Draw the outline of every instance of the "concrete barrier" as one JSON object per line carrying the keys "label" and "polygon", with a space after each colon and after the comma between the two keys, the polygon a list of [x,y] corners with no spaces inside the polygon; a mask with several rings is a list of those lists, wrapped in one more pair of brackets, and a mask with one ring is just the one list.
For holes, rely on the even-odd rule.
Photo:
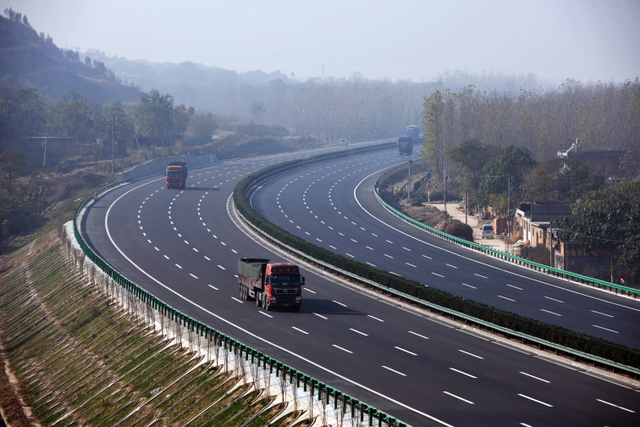
{"label": "concrete barrier", "polygon": [[217,156],[212,154],[213,155],[186,155],[162,158],[152,160],[142,165],[139,165],[128,171],[117,174],[117,181],[123,181],[127,179],[131,179],[134,181],[156,175],[164,175],[167,165],[172,162],[186,162],[189,170],[193,170],[214,165],[218,162]]}

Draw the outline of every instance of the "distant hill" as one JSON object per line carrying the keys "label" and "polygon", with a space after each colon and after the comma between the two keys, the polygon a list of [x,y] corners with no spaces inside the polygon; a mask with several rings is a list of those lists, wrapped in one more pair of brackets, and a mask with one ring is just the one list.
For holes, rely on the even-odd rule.
{"label": "distant hill", "polygon": [[53,42],[52,38],[42,33],[38,34],[29,24],[0,16],[0,79],[5,83],[21,88],[36,88],[40,95],[47,97],[51,102],[57,102],[70,91],[77,92],[96,102],[104,103],[116,98],[124,102],[136,100],[139,89],[131,85],[123,85],[113,72],[102,63],[98,61],[87,63],[86,58],[81,59],[78,52],[58,48]]}
{"label": "distant hill", "polygon": [[102,62],[113,71],[125,84],[132,84],[145,91],[156,89],[163,93],[169,93],[174,97],[176,104],[184,104],[199,109],[220,114],[234,114],[228,109],[229,103],[225,98],[232,92],[239,91],[246,95],[248,91],[260,90],[272,82],[277,81],[279,85],[291,88],[300,81],[288,79],[286,75],[279,71],[268,73],[259,70],[241,73],[217,67],[207,66],[189,61],[181,63],[154,63],[142,60],[131,60],[115,56],[111,57],[98,50],[88,50],[82,54]]}

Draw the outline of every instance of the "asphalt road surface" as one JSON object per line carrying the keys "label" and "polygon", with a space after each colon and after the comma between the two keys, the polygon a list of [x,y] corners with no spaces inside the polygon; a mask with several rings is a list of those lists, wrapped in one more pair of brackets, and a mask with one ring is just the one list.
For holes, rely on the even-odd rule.
{"label": "asphalt road surface", "polygon": [[[527,351],[518,351],[450,325],[433,321],[430,317],[305,270],[304,303],[300,312],[264,311],[240,299],[235,271],[239,257],[265,257],[274,261],[283,260],[240,230],[229,216],[229,198],[237,182],[251,172],[280,161],[302,156],[298,154],[221,163],[206,169],[190,171],[187,190],[166,190],[161,176],[133,183],[108,192],[88,209],[82,223],[82,233],[94,250],[131,280],[179,310],[251,346],[411,425],[538,426],[561,425],[599,426],[639,424],[640,397],[636,391],[542,359]],[[370,201],[372,181],[381,170],[405,160],[394,149],[341,157],[293,172],[267,183],[252,201],[269,218],[321,246],[408,277],[414,275],[457,294],[463,290],[479,301],[501,303],[540,315],[543,308],[564,317],[582,317],[585,329],[597,331],[591,324],[618,330],[617,336],[626,334],[616,315],[568,303],[579,297],[584,305],[610,299],[603,293],[590,294],[582,288],[565,290],[567,283],[553,284],[520,268],[515,273],[485,257],[433,241],[391,218]],[[618,306],[631,305],[628,300],[616,299]],[[637,310],[626,317],[638,323]]]}

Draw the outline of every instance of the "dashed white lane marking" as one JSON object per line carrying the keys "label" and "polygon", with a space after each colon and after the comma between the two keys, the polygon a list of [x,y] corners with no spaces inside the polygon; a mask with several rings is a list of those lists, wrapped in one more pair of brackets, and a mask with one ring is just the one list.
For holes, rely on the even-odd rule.
{"label": "dashed white lane marking", "polygon": [[443,391],[443,393],[460,400],[466,403],[474,405],[475,403],[469,400],[463,398],[447,391]]}
{"label": "dashed white lane marking", "polygon": [[428,340],[429,338],[425,336],[410,330],[407,332],[418,337],[423,338],[421,339],[426,339]]}
{"label": "dashed white lane marking", "polygon": [[452,367],[448,368],[453,371],[471,378],[476,379],[477,379],[477,377],[473,375],[463,371],[456,369]]}
{"label": "dashed white lane marking", "polygon": [[545,383],[550,383],[550,381],[544,379],[530,374],[525,372],[520,371],[522,372],[519,373],[528,377],[532,378]]}
{"label": "dashed white lane marking", "polygon": [[618,334],[619,332],[615,330],[607,328],[597,325],[592,325],[592,326],[606,331]]}
{"label": "dashed white lane marking", "polygon": [[533,398],[523,394],[518,394],[518,396],[519,396],[537,403],[548,407],[553,407],[553,405],[547,403]]}
{"label": "dashed white lane marking", "polygon": [[406,377],[407,375],[401,372],[391,368],[383,365],[382,368],[386,369],[401,376]]}
{"label": "dashed white lane marking", "polygon": [[457,350],[462,353],[479,359],[484,360],[484,357],[477,355],[473,353],[471,353],[461,349]]}
{"label": "dashed white lane marking", "polygon": [[593,310],[589,310],[592,312],[596,314],[597,314],[608,317],[612,318],[615,316],[608,314]]}
{"label": "dashed white lane marking", "polygon": [[347,353],[352,354],[353,354],[353,352],[337,345],[335,344],[332,345],[332,346]]}
{"label": "dashed white lane marking", "polygon": [[631,413],[635,413],[636,412],[632,410],[618,405],[616,405],[607,401],[605,401],[601,399],[597,399],[595,400],[604,404],[612,406],[617,408]]}
{"label": "dashed white lane marking", "polygon": [[394,346],[394,348],[405,353],[409,354],[413,356],[417,356],[417,353],[415,353],[411,351],[405,349],[397,346]]}

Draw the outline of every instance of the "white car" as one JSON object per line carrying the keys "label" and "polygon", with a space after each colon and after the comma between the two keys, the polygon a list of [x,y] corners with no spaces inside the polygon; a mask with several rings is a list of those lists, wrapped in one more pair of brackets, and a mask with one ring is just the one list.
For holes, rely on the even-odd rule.
{"label": "white car", "polygon": [[340,145],[343,146],[347,146],[348,144],[348,140],[344,138],[340,139]]}
{"label": "white car", "polygon": [[493,237],[493,225],[489,224],[486,224],[482,225],[482,238],[488,238],[492,239]]}

